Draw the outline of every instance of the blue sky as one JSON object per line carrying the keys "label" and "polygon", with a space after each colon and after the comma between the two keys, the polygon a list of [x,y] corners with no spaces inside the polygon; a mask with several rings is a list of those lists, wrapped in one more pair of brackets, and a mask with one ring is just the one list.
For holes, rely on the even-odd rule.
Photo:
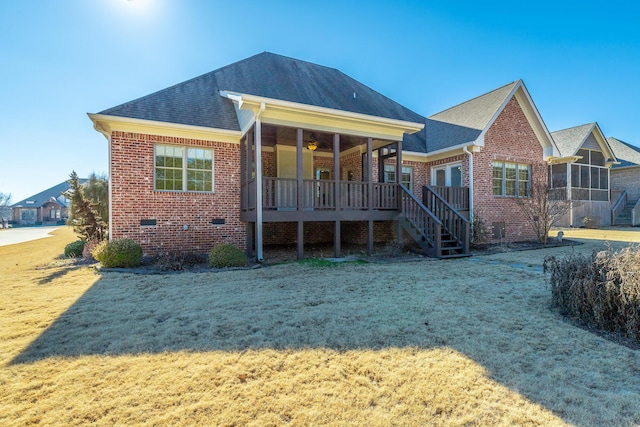
{"label": "blue sky", "polygon": [[640,121],[638,105],[640,98],[640,3],[628,1],[618,5],[586,1],[489,2],[383,1],[326,0],[321,2],[181,0],[3,0],[0,7],[0,192],[12,194],[13,203],[65,180],[73,169],[83,177],[92,172],[105,173],[108,169],[107,143],[103,136],[94,131],[86,113],[94,113],[153,92],[266,50],[336,68],[422,115],[430,115],[518,79],[523,79],[550,131],[597,121],[605,134],[640,146]]}

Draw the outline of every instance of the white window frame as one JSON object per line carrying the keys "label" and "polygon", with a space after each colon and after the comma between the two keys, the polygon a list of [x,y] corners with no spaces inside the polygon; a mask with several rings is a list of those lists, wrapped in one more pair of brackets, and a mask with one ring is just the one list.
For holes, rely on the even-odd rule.
{"label": "white window frame", "polygon": [[[384,164],[384,174],[385,182],[393,183],[397,182],[397,173],[395,164]],[[406,185],[404,181],[402,183],[409,191],[413,191],[413,166],[402,165],[402,169],[401,178],[405,173],[409,173],[409,185]],[[396,178],[396,179],[392,180],[387,180],[387,172],[393,172]]]}
{"label": "white window frame", "polygon": [[[180,146],[169,144],[154,144],[153,169],[153,185],[154,191],[163,192],[177,192],[200,193],[210,194],[215,192],[215,152],[212,148],[192,146]],[[182,150],[182,165],[181,169],[182,175],[182,189],[157,189],[156,174],[158,166],[156,166],[156,161],[159,147],[170,147]],[[211,190],[188,190],[188,171],[203,171],[200,169],[192,169],[188,168],[188,150],[203,150],[211,152]],[[209,172],[207,169],[205,172]]]}

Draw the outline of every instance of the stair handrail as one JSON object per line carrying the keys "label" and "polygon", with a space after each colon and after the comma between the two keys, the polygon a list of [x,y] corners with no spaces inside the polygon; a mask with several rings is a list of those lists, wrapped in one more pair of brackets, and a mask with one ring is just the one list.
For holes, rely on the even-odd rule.
{"label": "stair handrail", "polygon": [[640,200],[639,198],[632,210],[632,221],[631,225],[635,227],[640,221],[636,221],[637,218],[640,219],[636,213],[637,213],[639,208],[640,208]]}
{"label": "stair handrail", "polygon": [[[435,257],[441,257],[441,231],[444,225],[440,219],[432,212],[406,187],[402,184],[397,184],[400,190],[399,205],[400,212],[404,215],[405,219],[411,223],[426,239],[429,244],[433,247]],[[411,215],[405,203],[408,202],[419,209],[416,210],[427,217],[426,219],[432,223],[430,224],[420,220],[421,218]],[[426,226],[431,224],[433,227]]]}
{"label": "stair handrail", "polygon": [[[611,224],[615,226],[615,221],[617,217],[624,208],[627,202],[628,196],[626,189],[622,191],[622,192],[618,199],[614,204],[611,211]],[[633,223],[633,218],[632,221]]]}
{"label": "stair handrail", "polygon": [[446,231],[461,244],[465,253],[469,253],[469,248],[470,224],[469,220],[465,217],[449,203],[436,191],[427,184],[423,188],[427,190],[440,206],[437,206],[436,209],[431,209],[436,215],[442,210],[442,217],[438,216],[442,223]]}

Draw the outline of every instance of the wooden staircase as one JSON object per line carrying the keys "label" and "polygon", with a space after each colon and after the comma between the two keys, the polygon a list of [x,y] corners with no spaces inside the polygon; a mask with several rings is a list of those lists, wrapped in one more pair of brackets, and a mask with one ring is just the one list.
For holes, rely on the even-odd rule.
{"label": "wooden staircase", "polygon": [[622,209],[616,216],[614,221],[614,225],[619,226],[633,226],[633,221],[632,217],[633,211],[638,201],[639,200],[627,200]]}
{"label": "wooden staircase", "polygon": [[403,228],[424,251],[428,256],[438,258],[450,258],[470,256],[469,249],[469,221],[461,215],[438,194],[430,190],[425,190],[429,196],[425,199],[432,208],[430,209],[421,202],[403,185],[399,185],[401,209],[398,219]]}

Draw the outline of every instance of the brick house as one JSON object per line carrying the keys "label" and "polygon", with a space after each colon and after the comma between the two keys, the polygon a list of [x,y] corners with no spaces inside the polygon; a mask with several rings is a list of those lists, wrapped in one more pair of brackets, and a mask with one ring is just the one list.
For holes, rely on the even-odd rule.
{"label": "brick house", "polygon": [[95,129],[103,134],[110,144],[110,238],[131,238],[141,243],[146,253],[155,254],[166,251],[206,252],[217,242],[233,243],[261,261],[265,244],[296,243],[298,257],[304,257],[304,243],[333,242],[335,256],[340,255],[342,243],[365,243],[370,254],[376,243],[413,238],[429,255],[439,257],[465,255],[469,248],[469,219],[476,207],[500,233],[495,237],[504,240],[527,240],[534,235],[515,214],[514,197],[527,197],[531,180],[548,176],[546,162],[559,154],[522,80],[513,83],[427,118],[406,108],[335,69],[265,52],[133,101],[90,115]]}
{"label": "brick house", "polygon": [[612,193],[612,217],[613,225],[627,225],[636,226],[640,224],[640,148],[613,137],[606,138],[616,156],[618,163],[613,165],[610,171],[610,177]]}
{"label": "brick house", "polygon": [[[11,205],[11,223],[18,225],[47,225],[63,223],[69,216],[69,207],[70,201],[62,194],[70,189],[69,183],[65,181],[59,184]],[[88,179],[81,179],[80,182],[83,183]]]}

